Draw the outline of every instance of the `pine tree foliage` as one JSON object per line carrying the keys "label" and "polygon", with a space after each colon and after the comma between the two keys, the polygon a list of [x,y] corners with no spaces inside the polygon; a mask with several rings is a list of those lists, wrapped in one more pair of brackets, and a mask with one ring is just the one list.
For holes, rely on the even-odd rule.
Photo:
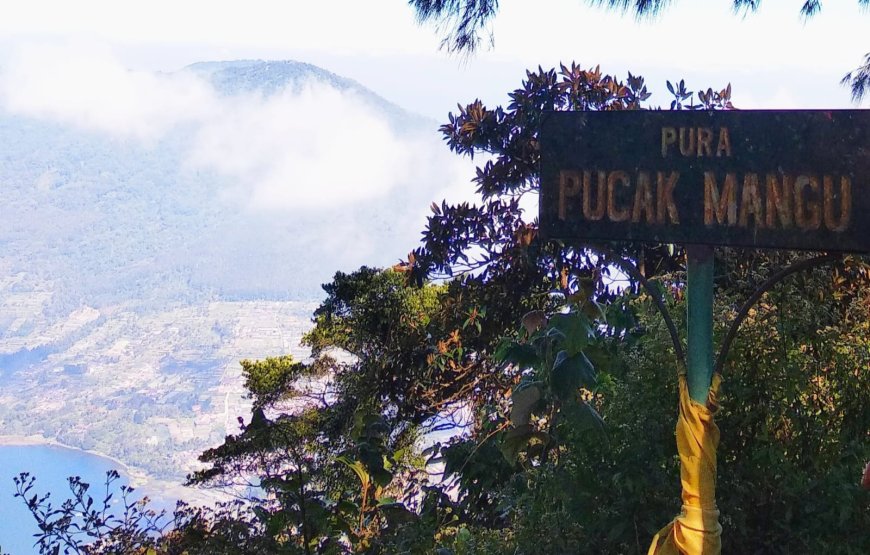
{"label": "pine tree foliage", "polygon": [[857,68],[843,77],[841,83],[850,87],[853,100],[857,103],[861,102],[870,90],[870,53],[867,53],[864,58],[863,63]]}
{"label": "pine tree foliage", "polygon": [[[441,46],[451,52],[470,53],[478,49],[483,42],[480,34],[486,34],[491,45],[494,40],[493,34],[485,30],[498,11],[498,0],[409,0],[409,4],[415,9],[419,22],[434,22],[440,34],[444,35]],[[653,17],[674,3],[673,0],[585,0],[588,4],[628,13],[633,13],[637,18]],[[859,103],[870,88],[870,54],[868,54],[863,65],[845,76],[841,82],[851,87],[853,100]],[[812,17],[822,10],[822,0],[805,0],[800,4],[799,13],[806,18]],[[763,0],[731,0],[735,12],[752,12],[758,10]],[[870,5],[870,0],[857,0],[859,5],[863,7]]]}

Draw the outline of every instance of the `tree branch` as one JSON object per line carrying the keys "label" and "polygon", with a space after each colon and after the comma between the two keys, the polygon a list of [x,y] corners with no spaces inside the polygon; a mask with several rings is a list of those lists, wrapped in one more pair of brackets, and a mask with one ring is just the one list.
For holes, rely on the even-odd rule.
{"label": "tree branch", "polygon": [[771,276],[761,284],[743,304],[731,324],[719,350],[714,367],[714,373],[721,373],[727,354],[741,324],[748,314],[751,308],[767,291],[787,277],[798,272],[816,267],[826,263],[842,259],[842,255],[834,254],[825,254],[797,262],[783,269]]}
{"label": "tree branch", "polygon": [[603,251],[609,255],[611,259],[615,262],[645,288],[648,293],[652,298],[656,306],[663,318],[670,334],[678,364],[685,368],[686,364],[685,356],[676,326],[666,306],[662,297],[633,262],[610,251],[596,247],[596,250]]}

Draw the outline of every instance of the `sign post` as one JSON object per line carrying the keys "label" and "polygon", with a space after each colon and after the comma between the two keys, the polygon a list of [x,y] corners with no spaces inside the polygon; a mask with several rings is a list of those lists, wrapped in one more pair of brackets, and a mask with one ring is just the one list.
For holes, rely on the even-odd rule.
{"label": "sign post", "polygon": [[[798,111],[673,111],[553,112],[546,115],[540,128],[541,162],[540,235],[546,239],[678,243],[686,246],[688,351],[685,376],[680,376],[680,408],[676,432],[681,471],[683,508],[680,515],[655,536],[649,554],[718,555],[721,550],[719,516],[715,501],[716,453],[720,435],[713,418],[716,410],[713,341],[713,249],[715,245],[841,252],[870,252],[870,113],[866,110],[802,110]],[[755,300],[777,279],[831,258],[817,257],[780,271],[752,295]],[[722,347],[726,350],[740,321],[740,314]]]}
{"label": "sign post", "polygon": [[687,249],[687,291],[688,299],[687,322],[688,341],[687,350],[687,370],[686,375],[688,390],[692,399],[701,404],[706,403],[713,376],[713,350],[712,323],[713,303],[713,276],[714,270],[713,251],[711,247],[700,245],[689,245]]}

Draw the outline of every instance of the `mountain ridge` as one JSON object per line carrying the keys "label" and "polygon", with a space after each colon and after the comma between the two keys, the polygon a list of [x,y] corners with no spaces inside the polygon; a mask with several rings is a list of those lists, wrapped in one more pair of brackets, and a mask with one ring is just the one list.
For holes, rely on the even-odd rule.
{"label": "mountain ridge", "polygon": [[310,63],[287,59],[283,60],[242,59],[238,60],[196,62],[185,66],[180,72],[189,72],[206,79],[220,92],[225,95],[238,94],[244,92],[258,92],[268,95],[277,93],[292,85],[297,89],[312,79],[329,85],[338,90],[356,93],[366,102],[390,115],[398,123],[408,120],[432,124],[435,130],[434,120],[408,111],[353,79],[342,76]]}

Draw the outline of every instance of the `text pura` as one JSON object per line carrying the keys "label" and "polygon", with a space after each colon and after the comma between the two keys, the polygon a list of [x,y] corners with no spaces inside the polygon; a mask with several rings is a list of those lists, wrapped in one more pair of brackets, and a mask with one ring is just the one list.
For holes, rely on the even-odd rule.
{"label": "text pura", "polygon": [[671,152],[678,153],[685,157],[732,157],[732,151],[730,133],[727,127],[723,127],[716,129],[705,127],[662,127],[661,132],[661,154],[663,158],[667,158]]}

